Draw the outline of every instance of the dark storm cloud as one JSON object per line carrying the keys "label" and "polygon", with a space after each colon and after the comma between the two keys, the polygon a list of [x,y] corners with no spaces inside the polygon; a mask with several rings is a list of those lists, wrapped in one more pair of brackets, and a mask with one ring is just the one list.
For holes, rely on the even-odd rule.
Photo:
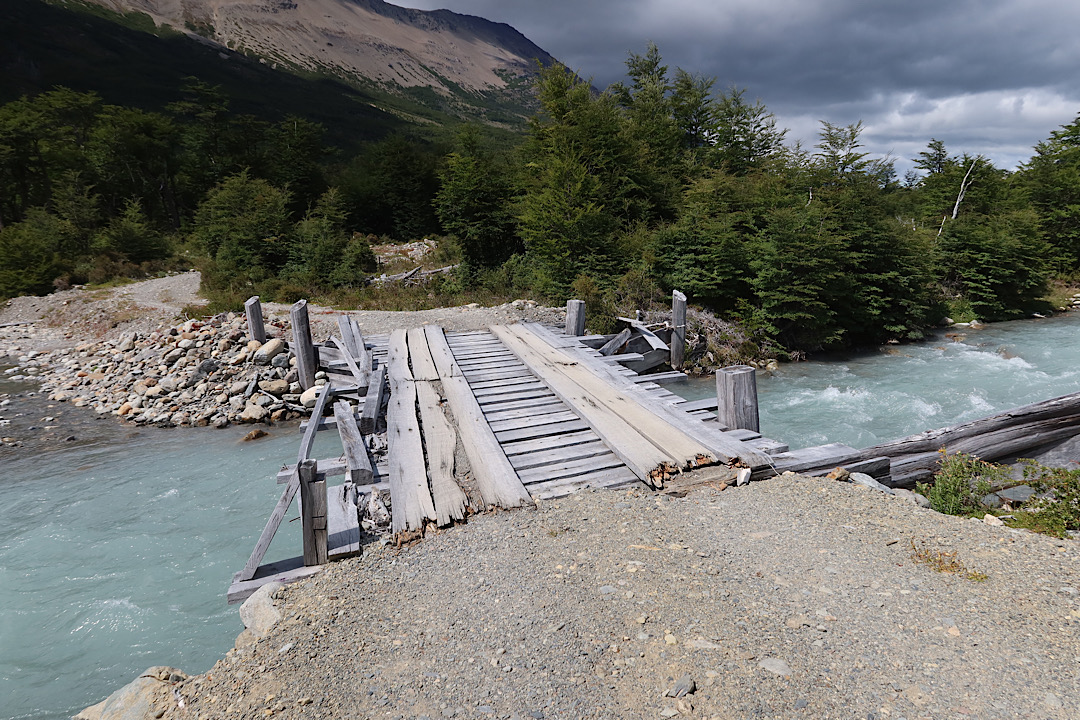
{"label": "dark storm cloud", "polygon": [[601,88],[622,78],[627,52],[642,52],[648,41],[656,42],[669,65],[716,78],[718,87],[735,85],[762,99],[803,144],[813,146],[820,119],[842,124],[863,120],[865,142],[872,151],[899,157],[901,167],[933,137],[945,141],[951,152],[983,152],[1007,168],[1030,157],[1032,145],[1075,117],[1080,106],[1080,44],[1073,39],[1080,22],[1080,6],[1058,1],[905,0],[893,3],[862,0],[661,0],[552,0],[521,2],[486,0],[414,0],[403,4],[426,8],[443,7],[510,24]]}

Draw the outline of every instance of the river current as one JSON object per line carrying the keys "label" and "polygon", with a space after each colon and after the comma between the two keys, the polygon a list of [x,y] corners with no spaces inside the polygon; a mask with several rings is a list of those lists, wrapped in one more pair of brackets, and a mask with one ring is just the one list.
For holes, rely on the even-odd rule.
{"label": "river current", "polygon": [[[276,471],[296,450],[299,434],[295,424],[270,429],[271,436],[248,444],[240,440],[248,428],[133,430],[103,419],[93,439],[74,445],[59,443],[51,450],[5,454],[0,482],[0,718],[64,718],[98,701],[151,665],[173,665],[193,674],[205,671],[229,649],[242,626],[235,608],[225,605],[224,592],[233,573],[243,565],[281,489],[273,482]],[[982,330],[955,329],[924,342],[782,366],[776,373],[759,375],[762,433],[798,447],[837,441],[864,446],[1080,390],[1080,314],[1045,320],[997,324]],[[299,531],[286,522],[267,556],[269,560],[299,554]],[[714,392],[712,379],[668,387],[695,398]],[[323,433],[314,451],[319,458],[339,454],[340,447],[330,433]],[[0,380],[0,393],[18,390]]]}

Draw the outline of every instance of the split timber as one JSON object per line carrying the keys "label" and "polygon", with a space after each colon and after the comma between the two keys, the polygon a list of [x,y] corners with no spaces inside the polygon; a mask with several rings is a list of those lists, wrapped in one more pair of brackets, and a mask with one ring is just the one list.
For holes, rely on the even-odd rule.
{"label": "split timber", "polygon": [[[587,344],[592,338],[563,335],[561,330],[528,323],[468,332],[445,332],[437,326],[364,338],[360,328],[344,319],[338,324],[343,336],[313,347],[319,371],[327,373],[309,420],[301,425],[303,434],[295,463],[283,466],[276,479],[285,488],[244,569],[235,574],[227,595],[230,602],[240,601],[267,581],[291,581],[318,572],[321,566],[304,565],[304,557],[264,564],[266,551],[304,481],[327,495],[325,527],[325,557],[332,560],[360,553],[362,538],[358,516],[373,491],[390,493],[393,531],[417,531],[430,521],[441,526],[464,518],[470,500],[454,475],[455,446],[464,450],[474,491],[472,506],[514,508],[588,488],[616,488],[643,484],[658,488],[674,476],[710,465],[749,467],[758,477],[772,475],[788,447],[746,430],[728,431],[716,422],[715,402],[687,402],[660,384],[686,378],[680,373],[638,374],[622,364],[640,364],[639,354],[607,355]],[[340,456],[316,460],[310,456],[316,434],[337,430],[344,450]],[[371,435],[385,431],[387,452],[372,453]]]}

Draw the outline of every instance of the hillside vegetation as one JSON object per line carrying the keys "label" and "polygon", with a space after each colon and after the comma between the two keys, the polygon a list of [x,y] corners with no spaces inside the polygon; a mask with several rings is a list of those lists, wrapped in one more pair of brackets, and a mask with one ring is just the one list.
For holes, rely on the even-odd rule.
{"label": "hillside vegetation", "polygon": [[[943,318],[995,320],[1047,309],[1048,281],[1071,278],[1080,264],[1075,197],[1080,187],[1080,121],[1053,132],[1021,171],[1009,173],[981,156],[956,155],[932,138],[907,177],[898,179],[891,160],[867,155],[860,143],[861,126],[824,124],[813,149],[789,143],[764,103],[681,69],[669,72],[655,47],[628,57],[626,81],[600,93],[558,63],[540,71],[534,88],[540,109],[517,140],[488,124],[413,125],[362,143],[335,143],[327,126],[300,112],[290,117],[237,113],[238,100],[227,86],[190,79],[157,111],[69,89],[55,89],[9,102],[0,109],[0,295],[11,295],[147,272],[180,262],[204,270],[204,290],[217,307],[238,307],[251,293],[286,302],[305,296],[352,306],[408,307],[526,295],[558,303],[574,295],[588,301],[592,326],[603,331],[616,311],[647,307],[678,287],[695,303],[738,322],[751,342],[744,352],[797,356],[809,351],[918,337]],[[389,289],[367,285],[375,264],[370,243],[424,238],[440,237],[438,262],[458,267],[417,287]]]}

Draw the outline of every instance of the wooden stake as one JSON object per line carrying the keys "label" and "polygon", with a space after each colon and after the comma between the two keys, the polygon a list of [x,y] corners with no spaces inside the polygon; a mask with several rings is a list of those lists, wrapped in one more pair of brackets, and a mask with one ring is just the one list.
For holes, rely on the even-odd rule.
{"label": "wooden stake", "polygon": [[674,290],[672,305],[672,330],[670,342],[670,364],[675,369],[681,369],[684,359],[686,332],[686,296],[678,290]]}
{"label": "wooden stake", "polygon": [[253,296],[245,302],[245,310],[250,338],[263,343],[266,341],[266,336],[260,300],[259,296]]}
{"label": "wooden stake", "polygon": [[718,408],[717,418],[720,424],[729,430],[744,429],[760,432],[756,379],[756,371],[753,367],[745,365],[736,365],[716,370],[716,381]]}
{"label": "wooden stake", "polygon": [[573,299],[567,302],[565,334],[575,336],[583,336],[585,333],[585,305],[584,301]]}
{"label": "wooden stake", "polygon": [[327,498],[325,481],[317,481],[317,462],[310,459],[299,463],[301,505],[302,509],[303,555],[305,566],[324,565],[327,561]]}
{"label": "wooden stake", "polygon": [[293,335],[294,351],[297,361],[298,378],[302,388],[306,390],[314,385],[315,375],[318,359],[311,337],[306,300],[301,299],[291,307],[290,313]]}

